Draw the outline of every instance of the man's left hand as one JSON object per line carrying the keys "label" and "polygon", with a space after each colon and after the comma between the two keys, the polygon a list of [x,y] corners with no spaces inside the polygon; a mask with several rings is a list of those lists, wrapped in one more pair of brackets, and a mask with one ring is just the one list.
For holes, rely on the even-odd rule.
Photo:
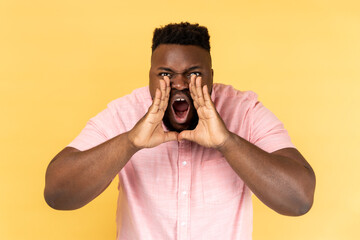
{"label": "man's left hand", "polygon": [[229,137],[231,133],[227,129],[223,121],[220,116],[216,110],[215,106],[210,97],[207,85],[201,86],[202,81],[201,77],[192,77],[189,87],[190,89],[190,93],[192,98],[199,117],[199,121],[197,127],[193,130],[187,130],[183,131],[179,134],[178,139],[180,141],[183,139],[195,142],[205,147],[212,148],[218,148],[222,146]]}

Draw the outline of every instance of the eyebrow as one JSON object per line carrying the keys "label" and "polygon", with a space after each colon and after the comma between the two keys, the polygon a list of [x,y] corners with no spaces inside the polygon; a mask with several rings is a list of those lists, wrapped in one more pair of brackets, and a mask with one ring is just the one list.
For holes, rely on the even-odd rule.
{"label": "eyebrow", "polygon": [[[159,67],[158,70],[162,70],[170,72],[176,72],[170,68],[163,67]],[[188,72],[202,67],[198,66],[194,66],[192,67],[191,67],[185,70],[184,72]]]}

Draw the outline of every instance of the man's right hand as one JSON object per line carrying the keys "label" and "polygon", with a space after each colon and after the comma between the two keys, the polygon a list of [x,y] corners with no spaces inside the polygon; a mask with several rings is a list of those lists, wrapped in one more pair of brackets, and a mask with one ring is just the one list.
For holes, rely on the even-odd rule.
{"label": "man's right hand", "polygon": [[44,193],[45,199],[50,206],[55,209],[70,210],[76,209],[85,205],[105,190],[112,180],[125,165],[136,151],[145,148],[151,148],[168,141],[177,140],[177,132],[164,132],[162,125],[162,119],[168,104],[170,91],[170,80],[166,77],[165,80],[160,80],[160,89],[157,89],[153,102],[145,116],[129,131],[119,135],[105,142],[85,151],[80,151],[74,148],[67,147],[56,156],[54,158],[49,165],[46,174],[46,181]]}
{"label": "man's right hand", "polygon": [[165,112],[168,105],[170,90],[170,81],[168,77],[164,77],[164,80],[160,80],[160,90],[156,88],[156,93],[153,102],[145,116],[139,120],[139,122],[128,132],[128,136],[129,140],[135,148],[139,149],[146,148],[151,148],[161,144],[165,142],[177,140],[178,132],[164,132],[162,125],[162,120]]}

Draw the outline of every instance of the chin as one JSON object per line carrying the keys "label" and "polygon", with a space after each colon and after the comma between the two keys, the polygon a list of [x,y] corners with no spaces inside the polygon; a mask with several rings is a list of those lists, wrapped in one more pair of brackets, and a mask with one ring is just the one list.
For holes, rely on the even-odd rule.
{"label": "chin", "polygon": [[189,114],[188,119],[185,123],[180,124],[175,121],[175,120],[171,115],[171,111],[167,110],[166,111],[164,115],[163,122],[166,127],[169,131],[175,131],[179,133],[184,130],[192,130],[196,128],[199,119],[197,113]]}

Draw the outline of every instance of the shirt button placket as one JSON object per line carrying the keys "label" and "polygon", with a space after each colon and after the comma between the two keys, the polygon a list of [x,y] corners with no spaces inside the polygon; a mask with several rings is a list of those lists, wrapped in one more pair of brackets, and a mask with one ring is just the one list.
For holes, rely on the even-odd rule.
{"label": "shirt button placket", "polygon": [[178,163],[179,174],[178,195],[178,224],[177,239],[181,240],[190,239],[190,226],[189,222],[190,218],[190,203],[191,169],[191,142],[187,141],[179,142]]}

